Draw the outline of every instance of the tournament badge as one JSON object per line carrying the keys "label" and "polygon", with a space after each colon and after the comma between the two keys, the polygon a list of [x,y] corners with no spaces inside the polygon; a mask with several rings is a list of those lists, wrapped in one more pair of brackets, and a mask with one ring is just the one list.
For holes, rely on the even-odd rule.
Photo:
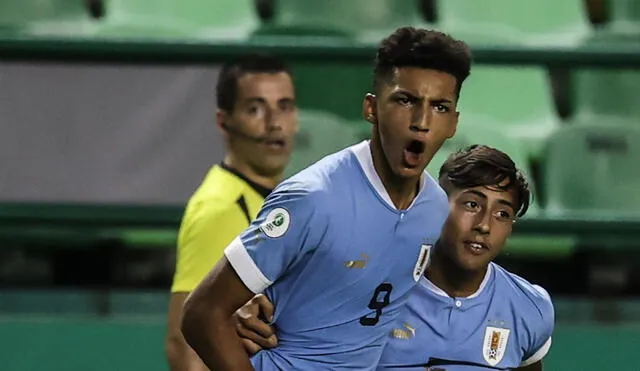
{"label": "tournament badge", "polygon": [[276,238],[280,237],[284,235],[288,229],[290,224],[290,217],[289,213],[286,209],[282,208],[275,208],[269,212],[265,218],[264,222],[260,226],[260,228],[265,235],[271,238]]}
{"label": "tournament badge", "polygon": [[429,261],[430,253],[432,245],[422,244],[420,253],[417,261],[413,271],[413,279],[417,282],[424,273],[425,270]]}
{"label": "tournament badge", "polygon": [[491,366],[495,366],[503,359],[505,352],[510,332],[509,329],[488,326],[485,331],[485,335],[483,343],[483,356],[486,362]]}

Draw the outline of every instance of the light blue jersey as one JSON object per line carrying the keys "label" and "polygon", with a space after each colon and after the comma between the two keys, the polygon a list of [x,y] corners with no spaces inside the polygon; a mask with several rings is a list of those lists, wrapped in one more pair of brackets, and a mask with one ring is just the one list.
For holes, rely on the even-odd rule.
{"label": "light blue jersey", "polygon": [[323,159],[280,184],[267,199],[256,220],[225,251],[225,255],[246,286],[255,293],[265,292],[276,308],[274,322],[278,332],[279,346],[275,349],[260,352],[251,359],[256,370],[371,370],[375,368],[394,322],[408,295],[422,275],[428,259],[429,248],[438,238],[448,213],[448,199],[435,180],[425,172],[418,196],[407,210],[396,210],[373,166],[369,143],[365,141]]}
{"label": "light blue jersey", "polygon": [[465,298],[452,298],[423,277],[411,294],[403,314],[397,320],[379,364],[379,370],[420,370],[445,371],[495,370],[509,370],[535,363],[543,358],[549,350],[554,326],[554,311],[549,295],[544,289],[529,282],[491,262],[481,288],[472,296]]}

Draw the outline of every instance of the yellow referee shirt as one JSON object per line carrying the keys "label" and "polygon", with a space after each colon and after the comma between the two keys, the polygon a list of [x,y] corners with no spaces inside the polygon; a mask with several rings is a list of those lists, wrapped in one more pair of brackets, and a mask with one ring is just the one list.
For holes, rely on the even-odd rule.
{"label": "yellow referee shirt", "polygon": [[264,198],[269,194],[271,190],[254,183],[235,170],[223,164],[212,167],[199,187],[188,202],[181,224],[178,238],[176,270],[174,276],[171,292],[191,292],[223,255],[223,251],[230,242],[242,232],[257,215],[264,202]]}

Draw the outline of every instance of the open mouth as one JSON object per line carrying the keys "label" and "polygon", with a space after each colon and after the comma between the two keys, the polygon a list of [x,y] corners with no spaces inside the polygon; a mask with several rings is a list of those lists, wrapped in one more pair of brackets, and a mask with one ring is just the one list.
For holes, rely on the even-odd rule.
{"label": "open mouth", "polygon": [[488,247],[485,243],[472,241],[465,241],[464,244],[466,248],[476,255],[479,255],[489,251]]}
{"label": "open mouth", "polygon": [[408,167],[416,167],[420,165],[421,156],[424,152],[425,148],[425,143],[417,140],[413,140],[404,148],[404,158],[405,162]]}
{"label": "open mouth", "polygon": [[282,139],[268,139],[264,141],[264,144],[271,148],[276,149],[280,149],[284,148],[286,144],[284,140]]}

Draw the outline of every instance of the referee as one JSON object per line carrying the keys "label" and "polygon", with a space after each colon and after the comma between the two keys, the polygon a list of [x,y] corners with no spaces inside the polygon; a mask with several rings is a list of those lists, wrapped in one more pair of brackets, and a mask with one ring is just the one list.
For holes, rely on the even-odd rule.
{"label": "referee", "polygon": [[256,217],[266,197],[282,178],[292,150],[293,138],[298,128],[296,104],[292,77],[284,62],[273,56],[261,55],[247,55],[232,63],[224,66],[220,73],[216,89],[218,109],[216,113],[216,120],[225,140],[226,152],[223,162],[212,167],[199,187],[189,201],[180,227],[177,250],[177,262],[171,293],[168,316],[168,327],[165,342],[167,357],[171,371],[207,370],[205,366],[185,342],[180,330],[180,323],[184,301],[189,294],[222,256],[224,248],[249,225],[250,221]]}

